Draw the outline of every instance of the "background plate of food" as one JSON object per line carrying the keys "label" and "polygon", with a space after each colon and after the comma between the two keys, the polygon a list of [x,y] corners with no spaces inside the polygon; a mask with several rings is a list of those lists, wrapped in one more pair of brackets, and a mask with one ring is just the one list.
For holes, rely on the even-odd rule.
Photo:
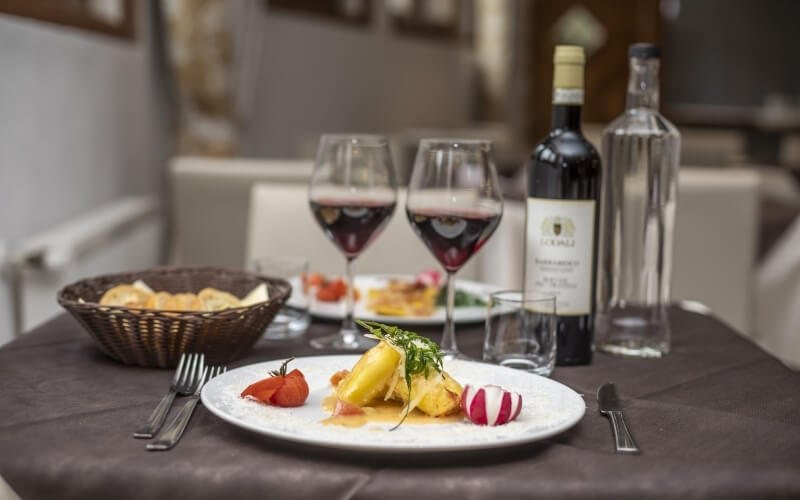
{"label": "background plate of food", "polygon": [[[356,302],[354,308],[354,316],[361,319],[410,325],[443,324],[445,320],[444,302],[446,289],[443,278],[438,271],[425,271],[416,276],[391,274],[379,275],[359,275],[355,277]],[[305,281],[298,278],[289,280],[293,288],[304,287],[308,290],[311,315],[325,319],[343,319],[345,312],[345,300],[346,286],[340,277],[328,277],[313,273]],[[467,280],[456,280],[456,290],[454,318],[457,323],[480,322],[486,318],[488,295],[501,287]],[[293,296],[286,305],[297,306],[297,297]]]}

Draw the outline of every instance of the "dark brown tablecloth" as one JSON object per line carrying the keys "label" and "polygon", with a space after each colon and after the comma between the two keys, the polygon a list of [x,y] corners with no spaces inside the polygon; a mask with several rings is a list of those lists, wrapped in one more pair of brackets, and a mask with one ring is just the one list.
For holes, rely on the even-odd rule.
{"label": "dark brown tablecloth", "polygon": [[[662,360],[628,360],[599,355],[590,367],[557,368],[553,377],[584,394],[587,405],[586,416],[573,429],[544,442],[486,453],[408,457],[365,456],[321,450],[267,439],[233,428],[199,407],[182,441],[171,452],[146,452],[145,441],[132,439],[131,433],[148,415],[164,392],[171,375],[168,371],[125,366],[103,357],[73,320],[63,315],[0,349],[0,473],[23,499],[52,498],[86,499],[95,498],[199,499],[254,498],[360,499],[525,498],[800,498],[800,374],[794,373],[713,318],[674,309],[674,352]],[[615,380],[626,402],[627,418],[644,453],[639,456],[614,455],[609,422],[597,413],[595,392],[599,383]],[[241,364],[312,353],[305,339],[283,344],[261,343]],[[477,357],[482,340],[482,325],[458,328],[462,349]],[[308,334],[313,336],[329,333],[335,326],[316,323]]]}

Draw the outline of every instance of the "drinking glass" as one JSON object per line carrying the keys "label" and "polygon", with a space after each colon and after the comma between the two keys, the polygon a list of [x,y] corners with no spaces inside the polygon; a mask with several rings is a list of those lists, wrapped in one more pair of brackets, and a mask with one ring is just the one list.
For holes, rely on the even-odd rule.
{"label": "drinking glass", "polygon": [[309,263],[308,259],[298,256],[270,256],[253,260],[251,264],[252,269],[265,276],[286,279],[292,287],[291,295],[264,332],[263,338],[271,340],[279,340],[296,338],[304,334],[310,325],[309,298],[306,282],[308,274]]}
{"label": "drinking glass", "polygon": [[483,354],[484,361],[524,370],[548,377],[554,369],[556,353],[556,296],[535,292],[501,291],[490,294]]}
{"label": "drinking glass", "polygon": [[447,274],[446,318],[441,345],[446,358],[469,359],[459,352],[455,336],[453,315],[455,287],[454,280],[455,273],[483,246],[499,224],[502,215],[503,203],[493,158],[491,142],[479,140],[439,139],[423,139],[420,143],[410,181],[406,209],[409,221],[414,231],[444,268]]}
{"label": "drinking glass", "polygon": [[345,256],[347,289],[345,316],[339,333],[311,340],[311,346],[320,349],[364,350],[375,343],[359,334],[353,322],[353,261],[380,233],[389,221],[395,208],[397,193],[396,179],[387,137],[378,135],[322,135],[315,164],[309,184],[309,197],[312,213],[325,234]]}

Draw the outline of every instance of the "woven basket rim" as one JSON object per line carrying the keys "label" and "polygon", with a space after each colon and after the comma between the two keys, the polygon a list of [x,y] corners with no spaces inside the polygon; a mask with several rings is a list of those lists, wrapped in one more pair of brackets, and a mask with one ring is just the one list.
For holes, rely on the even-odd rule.
{"label": "woven basket rim", "polygon": [[[66,285],[60,289],[57,295],[57,301],[63,307],[90,310],[98,312],[110,312],[114,310],[131,311],[138,313],[164,313],[177,314],[183,316],[210,319],[216,316],[226,316],[233,313],[244,313],[250,310],[270,304],[275,301],[289,296],[291,287],[288,281],[282,278],[273,277],[248,270],[217,266],[160,266],[151,268],[104,274],[87,277]],[[275,282],[285,284],[288,289],[283,291],[279,291],[277,295],[271,294],[266,302],[259,302],[251,305],[212,311],[197,311],[153,309],[135,307],[102,305],[97,302],[81,302],[64,297],[66,293],[71,289],[82,285],[87,282],[101,280],[112,280],[117,277],[136,275],[157,272],[167,274],[172,273],[211,272],[226,273],[236,275],[243,275],[269,282]],[[108,308],[108,311],[104,311],[99,308]]]}

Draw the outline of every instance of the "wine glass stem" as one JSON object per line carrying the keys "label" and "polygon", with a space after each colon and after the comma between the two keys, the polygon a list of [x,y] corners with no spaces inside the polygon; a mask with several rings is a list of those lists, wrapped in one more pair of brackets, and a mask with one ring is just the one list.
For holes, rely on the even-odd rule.
{"label": "wine glass stem", "polygon": [[447,273],[446,318],[441,345],[441,349],[446,353],[458,353],[458,348],[455,335],[453,314],[454,308],[455,286],[455,273],[448,271]]}
{"label": "wine glass stem", "polygon": [[354,300],[354,288],[353,265],[354,258],[348,257],[346,259],[346,282],[347,286],[346,297],[346,313],[342,324],[341,331],[343,335],[350,334],[352,335],[355,331],[355,325],[353,320]]}

